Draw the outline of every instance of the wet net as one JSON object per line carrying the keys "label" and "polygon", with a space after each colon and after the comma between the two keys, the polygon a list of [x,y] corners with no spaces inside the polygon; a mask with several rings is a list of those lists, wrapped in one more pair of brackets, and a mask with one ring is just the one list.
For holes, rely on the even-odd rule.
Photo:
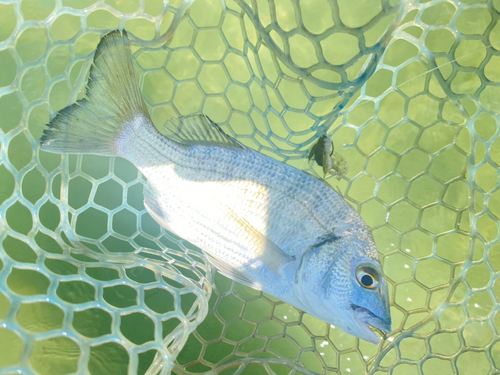
{"label": "wet net", "polygon": [[[159,0],[2,0],[0,10],[0,374],[298,374],[500,374],[499,238],[500,196],[497,170],[500,163],[499,117],[500,107],[500,0],[398,2],[394,0],[207,0],[163,2]],[[51,115],[81,96],[95,48],[102,35],[114,28],[125,28],[132,37],[134,59],[143,95],[157,128],[170,118],[202,111],[245,145],[323,178],[322,167],[307,161],[310,148],[326,133],[349,168],[345,175],[325,177],[359,211],[372,230],[389,283],[394,330],[379,347],[363,342],[282,302],[216,274],[197,249],[159,227],[145,211],[142,201],[142,178],[131,164],[120,158],[52,155],[40,151],[36,142]]]}

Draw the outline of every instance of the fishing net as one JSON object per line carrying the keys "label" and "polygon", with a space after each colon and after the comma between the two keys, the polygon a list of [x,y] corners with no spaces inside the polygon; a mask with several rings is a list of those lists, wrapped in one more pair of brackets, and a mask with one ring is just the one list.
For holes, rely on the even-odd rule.
{"label": "fishing net", "polygon": [[[394,0],[226,0],[171,1],[151,0],[1,0],[0,11],[0,374],[186,374],[195,373],[218,374],[493,374],[500,373],[499,242],[500,193],[498,189],[500,86],[500,2],[488,0],[399,2]],[[41,152],[36,143],[50,116],[81,96],[94,50],[102,35],[114,28],[125,28],[132,37],[134,61],[144,97],[157,128],[170,118],[202,111],[245,145],[323,178],[323,169],[307,160],[310,148],[326,133],[349,168],[345,175],[325,177],[359,211],[372,230],[389,283],[394,332],[379,346],[368,344],[271,297],[217,275],[197,249],[159,227],[143,209],[142,176],[124,159],[91,156],[61,156]]]}

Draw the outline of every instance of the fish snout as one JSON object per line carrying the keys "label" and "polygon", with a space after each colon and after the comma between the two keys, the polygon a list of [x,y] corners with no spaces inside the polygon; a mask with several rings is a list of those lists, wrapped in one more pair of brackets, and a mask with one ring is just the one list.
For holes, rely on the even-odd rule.
{"label": "fish snout", "polygon": [[379,345],[379,340],[377,336],[370,327],[382,332],[386,335],[392,331],[392,323],[391,318],[389,314],[384,314],[387,315],[383,317],[379,317],[368,310],[362,307],[353,305],[354,313],[354,322],[359,330],[356,334],[358,337],[368,342]]}

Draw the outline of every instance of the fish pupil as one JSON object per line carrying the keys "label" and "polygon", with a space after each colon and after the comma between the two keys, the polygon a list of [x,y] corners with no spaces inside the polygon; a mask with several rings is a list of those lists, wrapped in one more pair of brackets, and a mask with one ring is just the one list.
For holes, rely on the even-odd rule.
{"label": "fish pupil", "polygon": [[373,278],[369,275],[366,274],[361,277],[361,281],[363,285],[368,287],[372,285],[373,283]]}

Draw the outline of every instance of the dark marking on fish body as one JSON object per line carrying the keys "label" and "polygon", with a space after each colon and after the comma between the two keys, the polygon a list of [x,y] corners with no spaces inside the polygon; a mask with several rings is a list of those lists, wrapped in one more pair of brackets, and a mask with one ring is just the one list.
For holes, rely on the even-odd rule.
{"label": "dark marking on fish body", "polygon": [[316,248],[318,248],[326,244],[331,243],[342,238],[336,235],[332,232],[333,233],[329,233],[318,238],[315,244],[311,246],[311,249]]}

